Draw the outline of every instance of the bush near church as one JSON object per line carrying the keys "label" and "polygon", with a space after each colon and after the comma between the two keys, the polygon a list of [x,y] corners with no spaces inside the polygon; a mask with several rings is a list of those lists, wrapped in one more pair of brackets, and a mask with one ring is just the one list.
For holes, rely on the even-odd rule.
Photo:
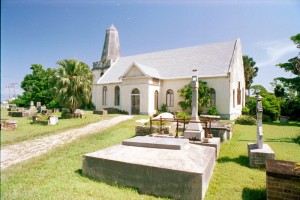
{"label": "bush near church", "polygon": [[250,116],[243,115],[241,116],[235,120],[236,125],[237,124],[246,125],[255,125],[257,124],[257,120],[254,118]]}

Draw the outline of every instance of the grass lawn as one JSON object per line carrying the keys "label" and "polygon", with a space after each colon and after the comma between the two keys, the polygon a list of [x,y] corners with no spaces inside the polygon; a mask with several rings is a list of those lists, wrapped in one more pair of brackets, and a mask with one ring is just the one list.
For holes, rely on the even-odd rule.
{"label": "grass lawn", "polygon": [[[145,116],[135,116],[134,119],[127,121],[98,133],[86,136],[70,144],[52,151],[42,156],[16,165],[2,171],[1,184],[1,199],[109,199],[158,199],[155,197],[139,194],[136,189],[113,186],[83,176],[81,172],[83,154],[91,152],[117,144],[123,140],[134,136],[135,120],[145,118]],[[235,125],[233,139],[221,145],[220,157],[216,163],[214,171],[205,199],[263,199],[265,196],[265,171],[258,169],[252,169],[248,167],[247,143],[255,141],[255,136],[256,126],[249,126]],[[287,126],[276,124],[264,124],[264,140],[272,147],[276,154],[276,158],[300,162],[300,146],[298,137],[300,137],[300,123]]]}
{"label": "grass lawn", "polygon": [[[93,111],[83,111],[87,114],[87,118],[83,119],[78,118],[70,119],[59,119],[58,125],[47,125],[35,124],[31,124],[32,120],[32,117],[27,118],[25,117],[14,117],[8,116],[8,111],[1,108],[1,118],[8,119],[13,119],[18,121],[18,128],[12,131],[1,131],[1,145],[8,145],[13,143],[20,142],[26,140],[35,138],[39,136],[46,135],[54,134],[68,129],[81,127],[91,123],[99,121],[105,119],[109,119],[118,115],[96,115],[91,112]],[[61,112],[57,115],[60,117]]]}

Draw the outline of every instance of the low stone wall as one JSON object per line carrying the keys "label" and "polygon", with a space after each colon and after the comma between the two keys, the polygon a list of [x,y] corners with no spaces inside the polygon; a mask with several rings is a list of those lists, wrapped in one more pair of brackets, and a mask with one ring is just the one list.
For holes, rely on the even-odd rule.
{"label": "low stone wall", "polygon": [[94,109],[93,114],[103,115],[107,115],[108,113],[108,111],[106,110],[95,110]]}
{"label": "low stone wall", "polygon": [[297,163],[293,162],[277,160],[267,160],[266,163],[266,181],[267,199],[270,200],[277,199],[275,200],[294,199],[300,199],[300,168],[299,164],[297,169]]}
{"label": "low stone wall", "polygon": [[[137,136],[142,136],[149,135],[150,133],[150,126],[148,126],[138,125],[138,127],[137,125],[135,129],[136,135]],[[162,128],[163,134],[169,134],[170,132],[170,127],[166,126],[163,126]],[[152,126],[152,133],[159,133],[160,127],[158,126]]]}
{"label": "low stone wall", "polygon": [[14,117],[29,117],[33,114],[29,111],[9,111],[8,114],[9,116]]}

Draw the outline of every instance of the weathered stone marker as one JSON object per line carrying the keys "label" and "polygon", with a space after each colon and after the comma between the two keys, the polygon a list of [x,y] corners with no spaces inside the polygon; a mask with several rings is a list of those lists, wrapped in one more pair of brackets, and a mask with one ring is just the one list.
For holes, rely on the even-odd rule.
{"label": "weathered stone marker", "polygon": [[259,149],[263,149],[263,136],[262,119],[263,110],[262,105],[262,98],[259,94],[257,97],[257,148]]}
{"label": "weathered stone marker", "polygon": [[261,168],[265,167],[266,160],[271,160],[275,159],[275,154],[269,145],[265,144],[263,144],[263,136],[262,119],[263,111],[262,102],[262,98],[261,96],[257,94],[257,142],[255,143],[248,143],[248,150],[249,166],[252,167],[256,167]]}
{"label": "weathered stone marker", "polygon": [[192,139],[196,139],[201,140],[204,136],[204,131],[200,122],[198,115],[198,87],[199,87],[197,70],[194,69],[193,72],[192,80],[191,84],[192,90],[192,116],[190,121],[184,133],[184,138]]}

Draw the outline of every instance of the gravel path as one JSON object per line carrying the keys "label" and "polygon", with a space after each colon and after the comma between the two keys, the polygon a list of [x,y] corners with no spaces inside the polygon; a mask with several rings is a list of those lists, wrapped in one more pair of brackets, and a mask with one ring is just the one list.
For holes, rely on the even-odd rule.
{"label": "gravel path", "polygon": [[79,137],[85,135],[93,133],[97,131],[103,130],[116,124],[129,119],[133,118],[133,116],[123,115],[125,116],[120,116],[107,120],[103,120],[80,128],[68,130],[51,136],[46,136],[36,139],[30,141],[26,141],[7,146],[1,147],[1,169],[4,169],[10,166],[21,162],[31,158],[36,157],[48,152],[53,149],[73,141]]}

